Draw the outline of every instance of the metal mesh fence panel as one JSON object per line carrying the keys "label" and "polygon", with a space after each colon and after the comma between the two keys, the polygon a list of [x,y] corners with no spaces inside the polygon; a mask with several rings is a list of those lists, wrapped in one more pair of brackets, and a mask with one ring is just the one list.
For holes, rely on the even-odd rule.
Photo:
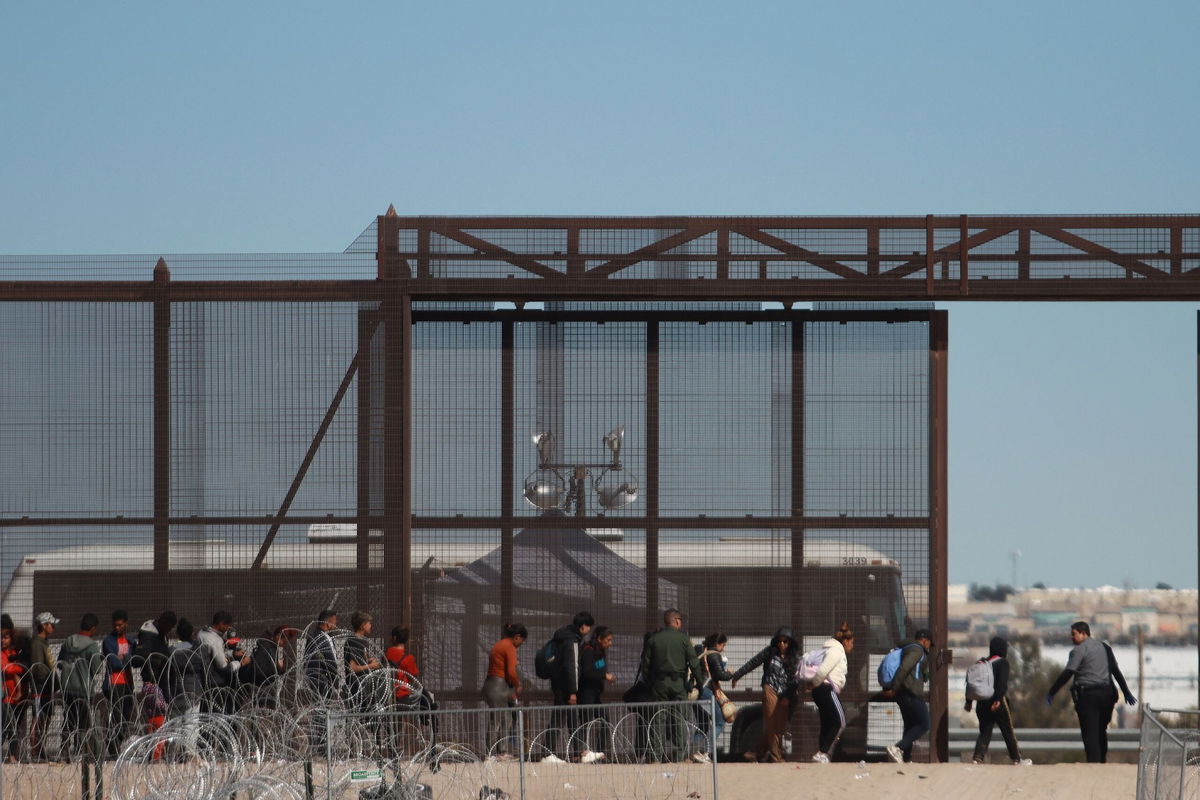
{"label": "metal mesh fence panel", "polygon": [[1138,759],[1137,796],[1139,800],[1160,800],[1195,797],[1200,788],[1200,716],[1200,712],[1157,709],[1146,707],[1143,712]]}
{"label": "metal mesh fence panel", "polygon": [[[407,628],[428,684],[448,708],[474,705],[502,624],[521,621],[536,647],[583,609],[616,635],[610,659],[619,694],[634,682],[643,634],[660,625],[663,608],[680,607],[693,638],[723,632],[734,668],[762,648],[778,626],[791,627],[804,648],[817,646],[845,621],[859,636],[844,697],[850,723],[842,745],[847,757],[881,747],[894,726],[887,708],[871,702],[874,666],[891,645],[934,618],[931,311],[764,312],[751,305],[547,304],[536,311],[438,303],[411,307],[365,298],[337,302],[5,303],[0,318],[5,337],[1,439],[15,457],[3,463],[5,609],[26,629],[42,609],[61,617],[66,634],[87,611],[99,615],[103,637],[111,609],[125,609],[134,629],[168,607],[199,627],[225,609],[245,636],[268,637],[281,626],[305,628],[322,609],[372,611],[380,637]],[[757,692],[743,687],[735,698],[746,710],[720,743],[726,755],[758,736]],[[798,752],[815,746],[815,716],[802,713],[793,720]],[[549,700],[546,683],[530,679],[530,700]]]}

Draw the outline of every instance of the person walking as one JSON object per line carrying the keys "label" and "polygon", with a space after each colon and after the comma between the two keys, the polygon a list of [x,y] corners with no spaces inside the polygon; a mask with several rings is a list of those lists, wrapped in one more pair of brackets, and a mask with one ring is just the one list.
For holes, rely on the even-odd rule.
{"label": "person walking", "polygon": [[811,697],[818,710],[820,723],[817,752],[812,757],[812,762],[829,764],[846,725],[845,712],[840,700],[840,693],[846,682],[849,654],[854,648],[854,634],[847,621],[843,621],[834,635],[823,643],[822,647],[825,651],[825,656],[810,683]]}
{"label": "person walking", "polygon": [[53,700],[57,688],[55,656],[49,644],[49,640],[60,620],[49,612],[40,612],[35,619],[36,630],[31,642],[29,681],[32,711],[29,736],[31,760],[37,762],[43,759],[46,740],[53,713]]}
{"label": "person walking", "polygon": [[922,736],[929,732],[931,726],[929,709],[924,697],[924,684],[929,681],[929,651],[932,646],[931,633],[926,629],[917,629],[913,641],[901,643],[902,655],[900,664],[889,684],[884,686],[883,696],[893,698],[901,711],[904,729],[902,737],[896,744],[887,746],[888,756],[896,763],[911,761],[913,744]]}
{"label": "person walking", "polygon": [[[664,626],[647,640],[640,662],[641,671],[649,678],[652,700],[661,703],[684,701],[688,696],[689,678],[698,685],[704,682],[703,668],[689,638],[683,631],[683,617],[678,609],[670,608],[664,612]],[[657,714],[660,730],[652,745],[652,756],[661,761],[695,759],[695,752],[686,752],[690,743],[685,740],[686,720],[678,707]]]}
{"label": "person walking", "polygon": [[[715,632],[708,635],[698,647],[698,653],[705,679],[704,683],[700,686],[697,699],[704,704],[697,714],[697,722],[701,729],[696,731],[693,737],[696,751],[693,755],[693,759],[705,763],[711,760],[712,746],[708,739],[708,729],[713,701],[721,690],[720,682],[731,680],[733,674],[728,671],[728,658],[724,652],[729,638],[723,632]],[[712,733],[714,740],[719,740],[727,723],[721,708],[722,701],[716,700],[716,716],[712,720]]]}
{"label": "person walking", "polygon": [[582,611],[576,613],[571,623],[557,630],[552,638],[557,666],[550,680],[554,707],[551,713],[550,729],[546,732],[545,743],[549,752],[541,761],[551,763],[561,763],[569,758],[570,740],[566,744],[561,758],[557,753],[559,731],[567,732],[568,738],[575,729],[578,715],[562,707],[577,705],[580,682],[580,651],[583,640],[596,624],[591,612]]}
{"label": "person walking", "polygon": [[[606,626],[597,626],[592,632],[591,637],[582,647],[580,653],[580,685],[577,701],[578,705],[590,707],[583,712],[584,724],[603,719],[603,714],[599,708],[605,686],[615,681],[615,675],[609,671],[607,654],[614,641],[614,633]],[[585,748],[580,757],[581,763],[592,763],[605,759],[608,748],[607,725],[601,724],[594,727],[590,726],[585,741]]]}
{"label": "person walking", "polygon": [[[490,709],[507,709],[518,705],[523,686],[518,666],[518,650],[528,638],[527,628],[519,622],[504,625],[503,635],[491,648],[486,676],[481,691],[484,700]],[[509,740],[513,714],[506,711],[494,711],[488,715],[487,745],[490,755],[500,760],[508,760],[513,757],[509,750]]]}
{"label": "person walking", "polygon": [[1114,681],[1119,685],[1128,705],[1132,706],[1137,703],[1136,697],[1131,693],[1110,647],[1092,638],[1088,622],[1078,621],[1071,626],[1071,637],[1075,646],[1069,654],[1067,664],[1051,687],[1046,697],[1047,706],[1051,704],[1055,695],[1068,681],[1073,679],[1071,691],[1088,763],[1106,763],[1108,746],[1106,730],[1110,722],[1118,697]]}
{"label": "person walking", "polygon": [[776,631],[769,644],[734,672],[731,678],[732,688],[745,675],[761,666],[763,670],[761,682],[763,733],[756,751],[743,753],[744,760],[777,763],[785,761],[782,749],[782,738],[791,715],[791,704],[796,693],[795,672],[800,653],[791,628],[781,627]]}
{"label": "person walking", "polygon": [[1008,680],[1010,671],[1007,659],[1008,642],[1000,636],[994,636],[989,643],[989,655],[977,663],[986,664],[991,671],[993,691],[990,696],[973,700],[971,696],[971,677],[968,673],[968,693],[964,708],[970,713],[973,702],[977,703],[975,710],[979,728],[972,759],[974,764],[986,764],[987,754],[994,727],[998,725],[1005,742],[1009,757],[1014,765],[1026,766],[1032,764],[1032,760],[1021,756],[1014,730],[1010,706],[1007,699]]}

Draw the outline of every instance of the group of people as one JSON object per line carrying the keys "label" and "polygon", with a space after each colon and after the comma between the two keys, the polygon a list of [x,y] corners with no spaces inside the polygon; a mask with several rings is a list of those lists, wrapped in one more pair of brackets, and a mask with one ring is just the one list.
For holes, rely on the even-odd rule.
{"label": "group of people", "polygon": [[[1074,645],[1066,665],[1049,689],[1044,701],[1050,705],[1058,691],[1069,682],[1088,763],[1105,763],[1107,759],[1107,732],[1118,698],[1118,686],[1128,706],[1138,702],[1128,686],[1110,646],[1092,638],[1089,623],[1079,620],[1071,626],[1070,633]],[[973,764],[985,764],[994,729],[999,726],[1011,763],[1020,766],[1030,765],[1033,761],[1022,755],[1014,730],[1011,706],[1008,700],[1010,669],[1007,657],[1009,644],[1003,637],[995,636],[989,641],[989,654],[968,670],[964,711],[975,711],[979,728],[972,755]],[[923,684],[929,681],[932,640],[928,630],[918,630],[912,641],[901,644],[900,664],[891,680],[883,686],[882,696],[895,700],[901,712],[904,728],[901,740],[887,748],[888,757],[897,762],[911,761],[913,743],[930,730],[929,710],[923,698]],[[971,673],[982,669],[982,678],[977,684]]]}
{"label": "group of people", "polygon": [[[232,630],[232,615],[219,610],[202,629],[166,610],[134,631],[124,610],[113,611],[109,634],[97,639],[99,620],[93,613],[83,615],[77,631],[64,639],[56,657],[49,643],[61,621],[48,611],[37,615],[31,637],[21,636],[6,613],[0,620],[4,759],[46,761],[48,733],[56,701],[63,707],[61,759],[81,754],[113,758],[127,735],[157,730],[169,715],[192,710],[230,714],[245,702],[277,703],[277,694],[258,691],[290,671],[315,705],[336,701],[356,710],[412,709],[420,692],[418,664],[407,648],[408,629],[395,627],[382,660],[373,644],[373,616],[358,610],[350,617],[351,634],[336,645],[337,612],[326,608],[305,633],[302,655],[295,644],[301,630],[281,624],[248,649]],[[818,710],[820,725],[814,763],[829,763],[847,723],[841,699],[855,638],[846,621],[818,648],[804,655],[790,628],[780,627],[767,645],[736,670],[730,671],[724,632],[711,633],[697,646],[683,630],[683,615],[674,607],[664,612],[662,628],[644,636],[637,677],[622,699],[627,702],[666,703],[691,699],[709,700],[718,713],[699,712],[690,736],[682,712],[670,710],[646,742],[652,759],[708,762],[712,748],[706,730],[719,737],[733,708],[723,690],[761,667],[763,733],[756,749],[742,754],[749,761],[784,762],[783,740],[798,699],[806,692]],[[544,743],[547,761],[597,762],[606,759],[606,725],[593,726],[596,734],[557,742],[558,731],[576,732],[599,717],[605,689],[616,681],[607,657],[615,636],[584,610],[557,631],[536,655],[537,676],[549,680],[554,707]],[[1130,705],[1136,704],[1109,646],[1091,638],[1089,624],[1077,621],[1070,630],[1076,648],[1045,698],[1048,704],[1069,680],[1088,762],[1106,761],[1106,733],[1120,689]],[[923,629],[896,648],[894,669],[886,676],[880,670],[880,697],[896,702],[903,720],[903,736],[886,751],[894,762],[911,761],[913,745],[931,729],[924,689],[931,673],[932,634]],[[988,654],[968,675],[967,712],[974,708],[980,726],[972,760],[985,761],[994,727],[999,727],[1013,764],[1029,764],[1016,740],[1009,701],[1008,643],[998,635],[991,640]],[[511,623],[491,649],[480,696],[490,709],[511,709],[519,704],[526,684],[516,653],[530,636],[523,624]],[[512,714],[490,713],[487,735],[492,758],[512,760]],[[107,718],[93,720],[96,681]],[[972,674],[987,673],[972,694]]]}
{"label": "group of people", "polygon": [[[277,705],[284,675],[291,670],[304,677],[297,686],[315,706],[335,698],[350,706],[366,704],[368,674],[388,670],[372,687],[383,686],[391,702],[404,709],[412,704],[419,668],[407,647],[408,629],[395,627],[383,661],[369,653],[374,618],[361,610],[351,616],[352,634],[338,651],[331,633],[338,627],[337,613],[331,609],[322,611],[308,633],[301,663],[297,663],[297,628],[281,624],[248,647],[233,631],[233,616],[225,610],[214,612],[210,624],[201,628],[168,610],[133,631],[125,610],[112,611],[110,633],[98,638],[99,620],[93,612],[82,615],[77,631],[64,639],[56,655],[49,642],[61,621],[48,611],[37,614],[31,637],[17,631],[8,613],[0,616],[0,658],[3,676],[2,718],[4,759],[9,762],[73,760],[80,757],[115,758],[128,735],[157,731],[171,715],[192,711],[231,713],[248,703]],[[58,754],[48,753],[48,733],[56,704],[62,707],[62,735]]]}
{"label": "group of people", "polygon": [[[692,699],[714,701],[718,711],[710,720],[707,711],[692,729],[697,733],[688,740],[686,720],[675,711],[663,718],[649,744],[650,756],[657,760],[685,759],[706,764],[711,758],[711,743],[704,731],[710,729],[719,738],[728,720],[720,708],[728,702],[722,684],[735,688],[738,680],[760,667],[764,732],[756,751],[744,753],[748,761],[783,762],[781,743],[798,690],[810,692],[820,717],[819,749],[812,760],[827,764],[847,723],[839,696],[847,677],[847,656],[854,648],[854,633],[846,622],[823,644],[823,659],[802,688],[796,678],[799,648],[790,628],[780,628],[767,646],[732,673],[725,653],[728,637],[722,632],[711,633],[697,646],[683,630],[683,616],[677,608],[665,611],[661,628],[644,636],[637,676],[622,700],[631,703],[668,703]],[[591,613],[581,611],[543,646],[549,652],[539,657],[556,665],[544,675],[549,679],[557,714],[550,728],[576,729],[598,716],[595,709],[571,715],[570,706],[594,707],[601,702],[604,687],[616,678],[607,668],[607,652],[613,641],[613,632],[604,626],[595,627]],[[523,625],[509,625],[491,651],[482,696],[490,708],[514,707],[519,701],[523,687],[516,651],[527,639],[528,633]],[[557,762],[576,757],[582,764],[604,760],[604,751],[592,748],[586,738],[579,753],[548,753],[543,760]],[[500,758],[507,758],[504,716],[494,716],[488,736]]]}

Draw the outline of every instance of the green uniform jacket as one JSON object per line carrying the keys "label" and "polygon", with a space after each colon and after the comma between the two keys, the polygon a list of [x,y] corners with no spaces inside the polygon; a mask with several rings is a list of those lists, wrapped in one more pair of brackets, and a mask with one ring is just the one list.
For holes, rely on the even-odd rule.
{"label": "green uniform jacket", "polygon": [[675,628],[667,627],[652,635],[642,653],[641,670],[651,684],[656,699],[686,699],[689,684],[687,680],[689,669],[698,685],[704,681],[703,668],[687,635]]}

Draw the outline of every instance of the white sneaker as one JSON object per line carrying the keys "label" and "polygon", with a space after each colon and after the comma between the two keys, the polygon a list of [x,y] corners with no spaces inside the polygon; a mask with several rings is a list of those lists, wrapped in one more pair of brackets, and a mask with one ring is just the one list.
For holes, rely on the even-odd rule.
{"label": "white sneaker", "polygon": [[700,764],[711,764],[711,759],[708,754],[702,751],[697,751],[691,755],[691,760]]}
{"label": "white sneaker", "polygon": [[898,746],[894,745],[889,745],[886,749],[887,754],[892,761],[896,763],[904,763],[904,754]]}
{"label": "white sneaker", "polygon": [[541,763],[560,764],[568,763],[562,759],[552,753],[547,755],[541,759]]}
{"label": "white sneaker", "polygon": [[580,758],[580,763],[587,764],[595,763],[604,760],[606,757],[603,752],[585,751]]}
{"label": "white sneaker", "polygon": [[1031,766],[1033,763],[1031,759],[1027,758],[1021,758],[1017,759],[1014,759],[1012,763],[1017,766]]}
{"label": "white sneaker", "polygon": [[831,763],[828,755],[822,752],[818,752],[812,756],[812,761],[816,763],[827,764]]}

